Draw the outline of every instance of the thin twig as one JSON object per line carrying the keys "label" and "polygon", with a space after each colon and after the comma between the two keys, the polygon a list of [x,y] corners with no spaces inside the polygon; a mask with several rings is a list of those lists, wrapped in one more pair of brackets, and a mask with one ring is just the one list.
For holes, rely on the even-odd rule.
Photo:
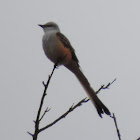
{"label": "thin twig", "polygon": [[39,120],[40,116],[40,115],[42,107],[44,100],[44,99],[46,95],[46,91],[48,87],[50,81],[55,69],[57,66],[57,64],[55,64],[51,74],[49,77],[46,85],[43,83],[44,87],[45,86],[42,98],[41,97],[41,101],[37,115],[37,117],[35,123],[35,131],[33,136],[33,140],[37,140],[37,138],[39,131],[39,126],[40,118]]}
{"label": "thin twig", "polygon": [[67,111],[57,119],[48,125],[44,127],[39,130],[39,133],[44,130],[50,127],[59,121],[64,118],[71,112],[76,108],[82,105],[82,104],[87,102],[88,101],[90,100],[86,98],[85,98],[82,100],[74,106],[74,105],[71,106],[68,111]]}
{"label": "thin twig", "polygon": [[[51,74],[48,79],[47,83],[46,85],[43,81],[44,88],[45,86],[44,90],[41,100],[41,101],[37,115],[36,121],[34,121],[35,123],[35,130],[34,134],[31,134],[29,131],[28,134],[30,134],[33,138],[33,140],[37,140],[37,137],[40,132],[52,126],[62,119],[64,118],[71,112],[75,109],[80,106],[84,103],[88,102],[90,100],[86,98],[85,98],[80,101],[75,105],[72,105],[69,109],[68,111],[67,111],[57,119],[48,125],[40,129],[39,128],[39,124],[42,119],[46,113],[47,112],[51,109],[49,109],[47,108],[43,114],[41,118],[40,119],[40,115],[44,99],[46,95],[46,91],[50,82],[52,76],[56,67],[58,66],[55,64]],[[101,88],[95,93],[97,94],[103,89],[107,89],[112,83],[113,85],[113,82],[117,79],[113,80],[114,81],[110,83],[106,86],[102,85]]]}
{"label": "thin twig", "polygon": [[111,118],[113,118],[115,125],[117,133],[119,140],[121,140],[121,138],[120,131],[119,131],[116,119],[114,112],[112,117],[111,115]]}
{"label": "thin twig", "polygon": [[33,134],[29,132],[27,132],[27,133],[33,137]]}
{"label": "thin twig", "polygon": [[42,120],[46,113],[50,111],[51,108],[48,108],[47,106],[47,108],[44,112],[42,116],[39,120],[40,122]]}
{"label": "thin twig", "polygon": [[110,85],[111,85],[116,81],[116,77],[112,82],[107,84],[106,86],[104,85],[101,86],[97,92],[96,90],[96,94],[97,94],[103,89],[108,89]]}
{"label": "thin twig", "polygon": [[[44,130],[47,129],[55,124],[59,121],[67,116],[67,115],[78,107],[82,105],[84,103],[88,102],[90,99],[85,98],[83,99],[76,104],[75,106],[73,105],[70,107],[68,111],[67,111],[62,115],[54,121],[48,125],[47,125],[39,130],[39,133]],[[116,80],[115,78],[113,81],[114,82],[112,82],[108,84],[106,85],[108,86],[103,86],[105,85],[101,86],[101,87],[96,93],[96,94],[100,92],[99,91],[103,90],[101,89],[105,89],[109,88],[109,86],[113,84]]]}

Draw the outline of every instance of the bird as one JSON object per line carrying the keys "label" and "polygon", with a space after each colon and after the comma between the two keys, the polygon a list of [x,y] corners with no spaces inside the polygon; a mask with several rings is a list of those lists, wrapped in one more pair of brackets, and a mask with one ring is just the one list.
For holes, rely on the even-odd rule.
{"label": "bird", "polygon": [[59,65],[63,65],[75,75],[85,90],[89,98],[95,107],[100,117],[102,118],[102,114],[106,113],[105,114],[109,115],[111,114],[109,110],[101,101],[96,94],[96,93],[90,85],[90,84],[80,68],[79,61],[75,53],[75,51],[70,42],[66,36],[60,32],[59,26],[54,22],[48,22],[45,24],[39,24],[40,27],[44,30],[44,34],[42,38],[42,44],[45,55],[55,64]]}

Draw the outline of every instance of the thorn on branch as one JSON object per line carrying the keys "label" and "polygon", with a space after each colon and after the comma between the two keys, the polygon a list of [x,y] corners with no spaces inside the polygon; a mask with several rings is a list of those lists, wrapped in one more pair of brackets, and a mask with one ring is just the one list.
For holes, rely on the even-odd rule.
{"label": "thorn on branch", "polygon": [[45,88],[46,85],[44,81],[42,83],[44,86]]}
{"label": "thorn on branch", "polygon": [[73,103],[69,110],[72,108],[73,108],[74,104],[75,103]]}
{"label": "thorn on branch", "polygon": [[83,99],[83,102],[87,102],[91,99],[88,99],[87,97]]}
{"label": "thorn on branch", "polygon": [[111,85],[116,81],[116,77],[112,82],[107,84],[106,86],[104,85],[101,86],[97,92],[96,90],[96,94],[97,94],[103,89],[108,89],[110,85]]}
{"label": "thorn on branch", "polygon": [[33,137],[33,134],[29,132],[27,132],[29,135]]}

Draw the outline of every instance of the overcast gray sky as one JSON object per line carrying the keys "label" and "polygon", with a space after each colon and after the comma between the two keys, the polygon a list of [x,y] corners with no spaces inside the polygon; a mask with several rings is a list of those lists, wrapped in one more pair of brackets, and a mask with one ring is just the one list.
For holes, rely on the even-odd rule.
{"label": "overcast gray sky", "polygon": [[[42,49],[42,40],[43,30],[37,25],[52,21],[56,22],[59,26],[61,30],[69,39],[72,45],[75,49],[80,62],[81,68],[95,90],[98,90],[102,84],[107,84],[117,77],[117,81],[107,90],[101,91],[99,97],[110,110],[115,113],[121,134],[122,140],[136,140],[140,135],[140,112],[139,108],[140,104],[140,47],[140,0],[85,0],[37,0],[39,1],[31,0],[9,0],[0,2],[0,15],[1,19],[0,34],[1,38],[0,45],[0,88],[0,110],[1,114],[0,121],[0,139],[5,140],[11,139],[14,140],[29,140],[33,139],[25,132],[34,132],[34,125],[33,120],[35,120],[43,90],[42,81],[46,81],[53,67],[53,63],[46,58]],[[73,112],[64,119],[49,129],[39,134],[38,140],[50,139],[53,140],[59,139],[64,140],[78,139],[83,140],[87,139],[90,140],[118,140],[113,120],[105,114],[101,120],[91,102],[88,102]],[[44,118],[40,126],[42,127],[51,122],[67,110],[72,104],[77,102],[87,95],[73,74],[62,66],[55,71],[47,92],[43,109],[50,106],[51,110]]]}

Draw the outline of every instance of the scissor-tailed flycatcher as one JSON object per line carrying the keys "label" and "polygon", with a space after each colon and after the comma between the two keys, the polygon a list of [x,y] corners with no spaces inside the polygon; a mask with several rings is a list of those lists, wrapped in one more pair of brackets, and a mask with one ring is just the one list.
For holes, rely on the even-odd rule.
{"label": "scissor-tailed flycatcher", "polygon": [[43,48],[46,55],[53,63],[61,65],[62,64],[72,72],[73,72],[80,82],[83,87],[87,93],[87,94],[91,100],[97,110],[98,113],[101,118],[104,112],[108,115],[110,115],[110,113],[106,106],[103,104],[97,96],[95,92],[91,87],[87,79],[84,75],[80,69],[79,64],[79,62],[75,54],[75,51],[71,45],[68,39],[61,33],[59,28],[57,24],[53,22],[49,22],[43,25],[38,25],[41,26],[43,29],[45,34],[44,35],[42,40],[43,44]]}

